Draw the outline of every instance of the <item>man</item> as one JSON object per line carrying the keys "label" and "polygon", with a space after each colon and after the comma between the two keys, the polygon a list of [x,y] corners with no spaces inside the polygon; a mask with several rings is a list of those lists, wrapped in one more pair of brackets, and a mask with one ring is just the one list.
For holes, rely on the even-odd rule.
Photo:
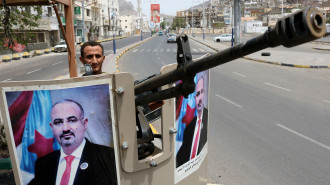
{"label": "man", "polygon": [[203,148],[207,140],[207,134],[208,114],[208,110],[204,107],[205,95],[204,79],[202,75],[198,75],[197,83],[195,89],[195,100],[197,115],[187,126],[184,131],[183,140],[182,145],[179,150],[176,157],[176,167],[178,167],[197,156]]}
{"label": "man", "polygon": [[53,152],[41,158],[37,159],[35,166],[35,177],[29,184],[46,185],[81,185],[85,184],[102,185],[117,185],[114,150],[108,147],[94,144],[88,141],[84,136],[87,129],[88,119],[84,117],[84,111],[81,105],[76,101],[65,99],[54,104],[51,111],[51,121],[50,125],[56,139],[61,146],[61,149]]}
{"label": "man", "polygon": [[88,64],[90,64],[92,68],[93,74],[94,75],[102,74],[102,66],[104,59],[105,59],[103,46],[99,43],[94,41],[90,41],[84,43],[81,48],[81,52],[80,61],[81,61],[83,65]]}

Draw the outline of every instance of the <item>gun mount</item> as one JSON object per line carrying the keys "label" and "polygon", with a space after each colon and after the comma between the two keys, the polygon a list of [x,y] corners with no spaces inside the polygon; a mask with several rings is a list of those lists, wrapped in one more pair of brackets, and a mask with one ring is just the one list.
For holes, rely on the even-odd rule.
{"label": "gun mount", "polygon": [[264,34],[249,40],[245,43],[237,45],[207,57],[192,62],[192,58],[190,52],[188,38],[185,34],[177,37],[177,42],[178,48],[177,59],[178,65],[177,69],[170,72],[153,77],[135,86],[135,95],[139,95],[145,92],[152,91],[167,84],[180,80],[184,81],[182,83],[174,87],[143,96],[136,96],[136,106],[171,98],[181,95],[187,96],[195,90],[193,79],[194,75],[200,72],[231,61],[269,47],[276,47],[282,45],[289,48],[320,38],[326,33],[324,16],[315,8],[309,7],[290,15],[279,20],[274,28],[269,28]]}

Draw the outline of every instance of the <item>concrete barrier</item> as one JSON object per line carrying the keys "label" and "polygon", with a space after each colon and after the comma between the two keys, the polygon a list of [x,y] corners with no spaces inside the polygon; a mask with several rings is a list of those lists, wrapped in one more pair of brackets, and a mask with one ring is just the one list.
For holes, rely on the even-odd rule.
{"label": "concrete barrier", "polygon": [[21,58],[21,54],[13,54],[12,59],[13,60],[20,60]]}
{"label": "concrete barrier", "polygon": [[2,57],[2,62],[10,62],[11,60],[10,56],[7,55]]}
{"label": "concrete barrier", "polygon": [[24,58],[30,58],[30,53],[28,52],[24,52],[22,56]]}

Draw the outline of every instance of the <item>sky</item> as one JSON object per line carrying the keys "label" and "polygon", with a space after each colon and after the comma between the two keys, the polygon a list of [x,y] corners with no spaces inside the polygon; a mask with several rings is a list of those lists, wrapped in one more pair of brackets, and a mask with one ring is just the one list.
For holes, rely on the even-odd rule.
{"label": "sky", "polygon": [[[153,4],[160,4],[160,13],[163,14],[169,15],[176,16],[177,9],[178,10],[182,10],[189,9],[192,5],[196,5],[201,3],[204,1],[202,0],[141,0],[142,10],[143,14],[148,15],[146,16],[150,17],[150,1],[152,5]],[[137,10],[138,5],[137,4],[137,0],[125,0],[129,2],[130,2],[134,5],[134,9]],[[207,0],[205,0],[206,3]]]}

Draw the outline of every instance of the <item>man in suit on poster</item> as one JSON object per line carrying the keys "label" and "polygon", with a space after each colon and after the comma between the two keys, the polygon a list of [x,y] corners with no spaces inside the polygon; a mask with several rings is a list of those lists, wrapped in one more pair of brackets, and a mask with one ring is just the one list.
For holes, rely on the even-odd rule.
{"label": "man in suit on poster", "polygon": [[112,148],[100,145],[94,144],[87,140],[84,136],[87,129],[88,119],[84,117],[84,111],[81,105],[76,101],[65,99],[54,104],[51,111],[51,118],[52,122],[50,124],[56,139],[61,146],[61,149],[53,152],[41,158],[37,159],[35,166],[35,178],[28,184],[45,185],[81,185],[85,184],[102,185],[106,184],[113,185],[117,184],[114,150]]}
{"label": "man in suit on poster", "polygon": [[176,167],[178,167],[190,160],[196,157],[200,153],[204,146],[207,141],[207,134],[208,114],[208,110],[204,107],[205,95],[205,86],[204,88],[205,81],[203,75],[197,75],[197,82],[195,92],[195,103],[197,112],[197,116],[188,124],[184,131],[183,140],[182,145],[179,150],[176,157]]}

